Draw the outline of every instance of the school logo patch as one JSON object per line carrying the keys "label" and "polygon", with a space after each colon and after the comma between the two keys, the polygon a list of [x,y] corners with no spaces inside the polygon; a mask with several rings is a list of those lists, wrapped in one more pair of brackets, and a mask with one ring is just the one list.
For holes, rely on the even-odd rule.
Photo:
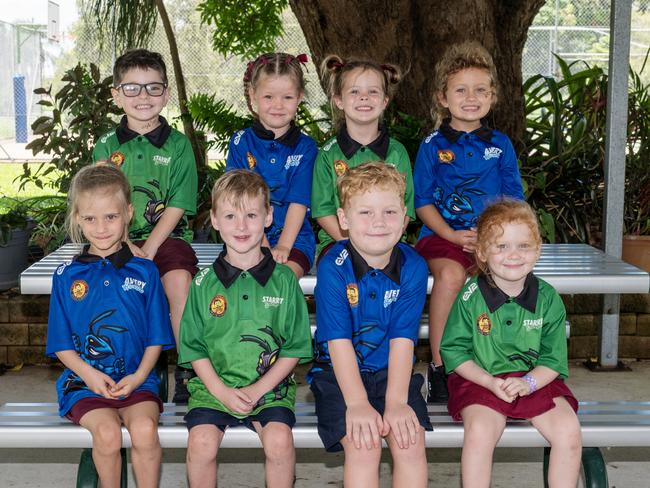
{"label": "school logo patch", "polygon": [[70,288],[70,293],[72,297],[75,301],[81,301],[87,296],[89,288],[88,284],[83,280],[75,280],[72,284]]}
{"label": "school logo patch", "polygon": [[334,170],[336,175],[339,177],[343,176],[348,170],[348,166],[346,162],[342,160],[335,160],[333,163]]}
{"label": "school logo patch", "polygon": [[503,151],[499,148],[495,147],[490,147],[485,149],[484,154],[484,160],[487,160],[495,158],[499,158],[502,152]]}
{"label": "school logo patch", "polygon": [[250,170],[252,170],[256,165],[256,160],[254,156],[253,156],[251,152],[247,152],[247,163]]}
{"label": "school logo patch", "polygon": [[119,151],[115,151],[110,155],[109,159],[111,163],[118,167],[118,168],[122,166],[125,160],[125,157],[123,153]]}
{"label": "school logo patch", "polygon": [[478,317],[477,322],[477,327],[479,331],[482,335],[489,335],[491,331],[492,324],[490,319],[487,313],[483,313]]}
{"label": "school logo patch", "polygon": [[346,293],[349,304],[354,307],[358,305],[359,294],[357,285],[355,284],[348,284],[346,288]]}
{"label": "school logo patch", "polygon": [[226,298],[222,295],[216,295],[212,300],[210,304],[210,313],[214,316],[218,317],[222,317],[225,313],[227,308],[227,303]]}
{"label": "school logo patch", "polygon": [[447,164],[451,164],[455,159],[455,155],[452,150],[446,149],[447,150],[440,149],[442,150],[438,150],[438,159],[440,163]]}

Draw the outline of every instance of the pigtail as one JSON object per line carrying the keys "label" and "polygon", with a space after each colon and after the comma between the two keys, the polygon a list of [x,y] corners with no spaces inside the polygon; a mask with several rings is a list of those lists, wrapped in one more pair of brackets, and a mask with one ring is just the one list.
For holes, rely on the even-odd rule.
{"label": "pigtail", "polygon": [[251,99],[250,95],[251,81],[253,77],[253,71],[257,60],[247,62],[247,67],[243,77],[244,94],[247,106],[251,114],[256,118],[259,117],[253,108]]}
{"label": "pigtail", "polygon": [[391,64],[381,64],[380,66],[385,74],[388,82],[389,86],[395,87],[401,82],[402,78],[402,72],[398,66]]}

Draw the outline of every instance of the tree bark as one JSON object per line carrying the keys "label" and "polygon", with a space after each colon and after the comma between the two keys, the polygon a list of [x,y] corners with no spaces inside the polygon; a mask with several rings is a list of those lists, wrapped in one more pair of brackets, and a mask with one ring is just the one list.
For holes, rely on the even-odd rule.
{"label": "tree bark", "polygon": [[206,166],[205,153],[204,148],[195,130],[191,116],[187,107],[188,98],[180,60],[178,48],[173,30],[163,0],[154,0],[162,22],[169,45],[172,62],[177,89],[180,110],[185,134],[189,138],[198,169],[200,171]]}
{"label": "tree bark", "polygon": [[433,75],[435,64],[450,44],[470,40],[480,41],[493,56],[499,77],[500,95],[492,115],[492,125],[509,135],[517,147],[521,148],[525,124],[521,69],[522,55],[528,29],[545,0],[438,0],[432,1],[414,0],[290,0],[290,5],[302,28],[315,63],[319,65],[325,56],[333,53],[345,57],[359,57],[398,64],[406,73],[393,103],[398,110],[422,118],[428,118],[431,105]]}

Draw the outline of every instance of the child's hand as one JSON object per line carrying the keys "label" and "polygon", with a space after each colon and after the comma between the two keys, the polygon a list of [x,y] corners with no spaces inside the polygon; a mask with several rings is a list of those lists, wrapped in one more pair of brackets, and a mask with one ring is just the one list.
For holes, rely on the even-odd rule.
{"label": "child's hand", "polygon": [[346,437],[354,444],[357,449],[361,448],[363,443],[368,450],[380,447],[381,437],[384,431],[384,423],[380,414],[366,401],[362,403],[348,405],[346,412]]}
{"label": "child's hand", "polygon": [[278,263],[282,264],[286,264],[290,253],[290,249],[284,246],[277,245],[271,250],[274,260]]}
{"label": "child's hand", "polygon": [[251,404],[251,411],[255,407],[260,399],[265,393],[258,388],[255,383],[238,389],[239,391],[244,393],[250,400]]}
{"label": "child's hand", "polygon": [[252,411],[254,405],[251,401],[250,397],[242,390],[235,388],[225,387],[218,397],[219,400],[228,408],[235,413],[246,414]]}
{"label": "child's hand", "polygon": [[115,399],[111,392],[116,387],[116,383],[111,377],[100,371],[94,369],[82,378],[87,386],[91,391],[108,399]]}
{"label": "child's hand", "polygon": [[122,378],[110,391],[111,394],[114,399],[125,398],[127,397],[141,385],[143,381],[134,374],[130,374]]}
{"label": "child's hand", "polygon": [[455,230],[448,240],[453,243],[457,245],[462,247],[465,252],[471,253],[475,252],[477,240],[477,233],[475,228],[465,230]]}
{"label": "child's hand", "polygon": [[142,250],[145,254],[147,259],[152,260],[153,260],[157,252],[158,248],[155,248],[150,244],[150,240],[147,240],[142,247]]}
{"label": "child's hand", "polygon": [[129,247],[129,248],[134,256],[147,259],[148,257],[144,250],[130,241],[131,240],[127,240],[126,242]]}
{"label": "child's hand", "polygon": [[407,403],[398,403],[396,404],[387,404],[384,413],[384,424],[387,431],[381,434],[387,436],[389,430],[393,432],[393,436],[401,449],[407,449],[409,445],[417,443],[417,435],[420,429],[419,421],[413,409]]}
{"label": "child's hand", "polygon": [[530,394],[530,386],[528,382],[519,377],[510,377],[506,379],[505,378],[502,388],[505,393],[512,397],[523,396]]}
{"label": "child's hand", "polygon": [[514,401],[515,397],[507,393],[503,388],[505,381],[501,378],[493,377],[491,382],[489,386],[489,390],[493,393],[500,399],[506,402],[511,403]]}

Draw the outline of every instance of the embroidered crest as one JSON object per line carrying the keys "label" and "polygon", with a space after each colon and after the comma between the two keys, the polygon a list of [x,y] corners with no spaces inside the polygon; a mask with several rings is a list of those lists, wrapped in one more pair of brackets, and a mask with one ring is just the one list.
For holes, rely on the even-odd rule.
{"label": "embroidered crest", "polygon": [[358,305],[358,300],[359,298],[358,293],[358,289],[357,285],[353,283],[354,284],[348,284],[346,288],[346,293],[349,304],[354,307]]}
{"label": "embroidered crest", "polygon": [[110,155],[109,159],[111,163],[118,167],[118,168],[122,166],[125,160],[125,157],[123,153],[119,151],[115,151]]}
{"label": "embroidered crest", "polygon": [[477,322],[477,327],[479,331],[482,335],[489,335],[491,331],[492,324],[490,319],[487,313],[483,313],[478,317]]}
{"label": "embroidered crest", "polygon": [[83,280],[75,280],[72,284],[70,288],[70,293],[72,297],[75,301],[81,301],[87,296],[89,288],[88,284]]}
{"label": "embroidered crest", "polygon": [[502,152],[503,151],[499,148],[495,147],[488,147],[490,148],[485,148],[484,155],[484,160],[487,160],[495,158],[499,158]]}
{"label": "embroidered crest", "polygon": [[250,170],[252,170],[256,165],[256,160],[254,156],[253,156],[251,152],[247,152],[247,163]]}
{"label": "embroidered crest", "polygon": [[346,162],[342,160],[335,160],[333,163],[335,174],[339,177],[343,176],[348,170],[348,166]]}
{"label": "embroidered crest", "polygon": [[216,295],[212,300],[210,304],[210,313],[214,316],[218,317],[222,317],[225,313],[227,308],[227,303],[226,298],[222,295]]}
{"label": "embroidered crest", "polygon": [[455,155],[452,150],[447,149],[445,150],[442,149],[438,150],[438,159],[441,163],[445,164],[449,164],[453,162],[455,159]]}

